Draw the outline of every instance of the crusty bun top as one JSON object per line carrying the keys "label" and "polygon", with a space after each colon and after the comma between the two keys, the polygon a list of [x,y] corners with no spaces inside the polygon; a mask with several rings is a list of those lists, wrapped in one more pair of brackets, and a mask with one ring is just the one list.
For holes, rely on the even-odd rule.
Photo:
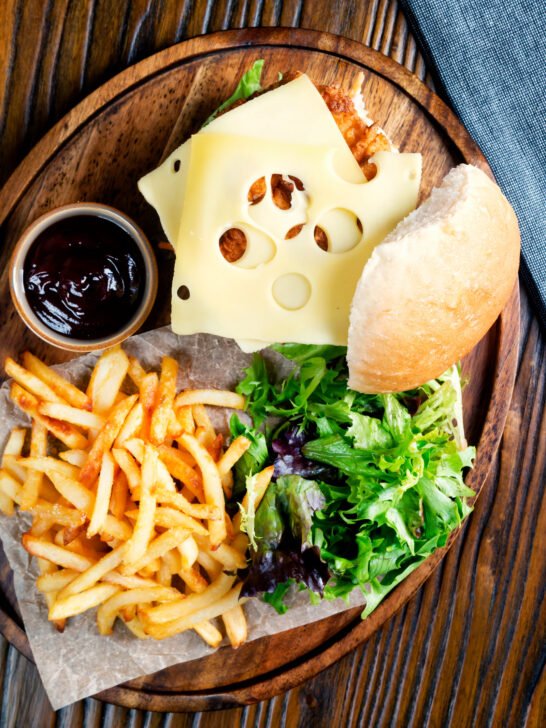
{"label": "crusty bun top", "polygon": [[514,286],[519,264],[520,236],[515,213],[497,185],[482,171],[470,165],[460,165],[452,170],[424,203],[401,222],[374,251],[364,269],[353,299],[348,340],[349,387],[366,393],[397,392],[412,388],[438,376],[467,353],[484,335],[501,312]]}

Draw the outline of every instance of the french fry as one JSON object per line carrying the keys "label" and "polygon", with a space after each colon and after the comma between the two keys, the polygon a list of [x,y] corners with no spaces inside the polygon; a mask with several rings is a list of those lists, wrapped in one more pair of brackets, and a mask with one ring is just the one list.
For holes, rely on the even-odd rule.
{"label": "french fry", "polygon": [[117,570],[113,570],[105,574],[100,581],[117,585],[127,589],[144,588],[157,586],[154,580],[145,578],[137,575],[127,576],[120,574]]}
{"label": "french fry", "polygon": [[[94,497],[93,493],[79,483],[73,480],[57,474],[53,472],[49,472],[48,474],[60,494],[64,497],[78,509],[81,510],[89,516],[92,512],[94,504]],[[102,528],[103,532],[111,537],[126,540],[131,537],[131,530],[128,524],[123,521],[119,520],[108,514],[105,519]]]}
{"label": "french fry", "polygon": [[156,498],[158,502],[173,505],[185,513],[197,519],[220,520],[223,515],[222,511],[216,506],[207,504],[191,504],[182,494],[175,491],[167,490],[161,487],[156,487]]}
{"label": "french fry", "polygon": [[38,408],[40,414],[73,424],[81,427],[85,429],[101,429],[104,424],[104,418],[97,414],[86,410],[82,410],[65,404],[54,402],[46,402],[41,402]]}
{"label": "french fry", "polygon": [[[215,464],[207,450],[199,444],[192,435],[182,434],[181,439],[185,447],[195,459],[198,464],[202,474],[203,480],[203,486],[206,502],[219,508],[225,514],[225,506],[224,495],[218,471]],[[208,526],[210,537],[210,544],[213,551],[226,537],[226,528],[225,521],[222,517],[220,520],[208,521]]]}
{"label": "french fry", "polygon": [[131,454],[124,449],[118,448],[112,449],[112,454],[115,460],[125,475],[127,479],[130,489],[134,491],[140,488],[140,481],[141,477],[140,468]]}
{"label": "french fry", "polygon": [[84,529],[84,524],[67,524],[62,530],[62,545],[68,546],[70,544],[79,537]]}
{"label": "french fry", "polygon": [[39,401],[36,397],[19,386],[16,382],[12,382],[10,390],[10,397],[19,407],[23,411],[46,427],[49,431],[69,448],[85,448],[87,444],[87,439],[70,424],[51,418],[41,415],[38,410]]}
{"label": "french fry", "polygon": [[124,622],[128,622],[131,621],[137,617],[137,604],[133,604],[128,606],[121,609],[121,617]]}
{"label": "french fry", "polygon": [[[239,604],[239,600],[242,584],[239,583],[221,597],[207,604],[197,611],[166,623],[148,625],[147,631],[156,639],[162,639],[194,627],[195,625],[219,616],[232,609]],[[206,591],[201,594],[187,597],[186,602],[195,597],[200,597],[207,593]],[[154,608],[157,609],[177,604],[177,601]],[[145,614],[154,610],[143,610]]]}
{"label": "french fry", "polygon": [[52,528],[55,523],[55,518],[41,514],[35,514],[32,525],[30,531],[29,530],[30,535],[39,538],[43,537]]}
{"label": "french fry", "polygon": [[65,587],[78,576],[80,572],[69,569],[58,569],[51,562],[39,559],[39,562],[47,563],[52,567],[53,571],[42,571],[40,568],[41,574],[37,579],[36,584],[38,590],[45,594],[49,592],[57,592]]}
{"label": "french fry", "polygon": [[190,567],[189,569],[181,568],[179,572],[180,577],[193,593],[201,593],[207,589],[208,585],[207,581],[196,568]]}
{"label": "french fry", "polygon": [[145,633],[142,627],[138,614],[134,619],[129,621],[125,622],[126,627],[130,630],[133,635],[139,639],[148,639],[151,637]]}
{"label": "french fry", "polygon": [[38,471],[46,474],[53,472],[64,477],[76,479],[79,478],[80,468],[66,462],[62,462],[51,456],[34,456],[32,455],[26,458],[20,457],[17,460],[17,464],[26,469]]}
{"label": "french fry", "polygon": [[196,390],[186,389],[176,397],[175,406],[177,408],[190,405],[210,405],[235,409],[244,409],[245,401],[242,395],[226,390],[204,389]]}
{"label": "french fry", "polygon": [[129,361],[127,356],[119,346],[105,350],[97,362],[91,376],[87,393],[91,398],[94,412],[101,414],[108,412],[113,406],[129,367]]}
{"label": "french fry", "polygon": [[102,528],[108,512],[114,477],[114,460],[110,452],[104,452],[95,496],[95,500],[91,517],[87,532],[88,538],[98,533]]}
{"label": "french fry", "polygon": [[14,502],[4,491],[0,489],[0,510],[4,513],[9,516],[14,516]]}
{"label": "french fry", "polygon": [[87,590],[101,580],[104,575],[117,568],[121,562],[126,545],[122,544],[105,555],[85,571],[77,576],[64,587],[59,593],[58,598],[63,599],[71,595]]}
{"label": "french fry", "polygon": [[121,469],[115,476],[110,501],[110,510],[115,519],[122,519],[127,506],[128,492],[128,483],[127,478],[124,472]]}
{"label": "french fry", "polygon": [[152,624],[164,623],[190,615],[195,613],[218,600],[226,594],[232,587],[236,577],[221,573],[218,578],[199,594],[193,594],[170,603],[157,607],[144,610],[144,614]]}
{"label": "french fry", "polygon": [[[198,473],[191,467],[187,463],[184,455],[174,448],[162,445],[157,448],[160,459],[166,466],[170,474],[175,478],[179,480],[190,489],[199,500],[204,500],[204,494],[202,480]],[[185,437],[184,433],[181,438]]]}
{"label": "french fry", "polygon": [[139,387],[140,399],[143,409],[143,422],[141,428],[143,438],[148,439],[149,435],[151,417],[156,406],[157,402],[159,383],[158,376],[154,373],[150,373],[143,378]]}
{"label": "french fry", "polygon": [[[164,558],[160,558],[160,568],[157,573],[157,579],[160,585],[165,587],[171,586],[172,577],[168,566]],[[125,620],[125,615],[123,620],[127,621],[129,620]]]}
{"label": "french fry", "polygon": [[247,535],[242,532],[238,532],[235,536],[231,544],[233,548],[242,553],[242,554],[246,554],[249,544],[249,540]]}
{"label": "french fry", "polygon": [[87,395],[72,384],[29,352],[25,351],[22,355],[22,360],[23,364],[28,370],[39,378],[53,390],[62,400],[75,407],[90,411],[92,407],[91,399]]}
{"label": "french fry", "polygon": [[131,566],[143,556],[146,550],[154,529],[154,516],[156,505],[155,497],[152,493],[156,481],[157,461],[157,455],[155,451],[150,445],[146,445],[141,474],[140,499],[138,514],[134,527],[133,533],[128,543],[128,547],[123,560],[126,565]]}
{"label": "french fry", "polygon": [[160,558],[155,558],[150,561],[147,565],[143,567],[139,573],[142,577],[146,578],[151,577],[157,578],[157,572],[159,571],[161,564]]}
{"label": "french fry", "polygon": [[209,447],[207,448],[213,460],[216,462],[220,459],[223,449],[223,436],[220,432],[215,438]]}
{"label": "french fry", "polygon": [[[190,532],[197,533],[206,536],[208,533],[205,527],[199,522],[193,518],[177,510],[166,507],[156,507],[154,517],[154,521],[157,526],[164,528],[171,528],[177,526],[181,526],[185,528]],[[125,515],[132,520],[136,520],[138,514],[138,510],[130,510],[125,512]]]}
{"label": "french fry", "polygon": [[18,456],[21,454],[24,444],[26,434],[26,430],[22,428],[15,428],[11,431],[4,448],[3,457],[7,455],[13,455]]}
{"label": "french fry", "polygon": [[74,449],[60,452],[59,453],[59,458],[68,463],[75,466],[79,469],[84,465],[88,454],[86,450],[77,450]]}
{"label": "french fry", "polygon": [[173,549],[163,554],[162,559],[162,563],[165,564],[169,571],[170,575],[176,574],[180,571],[182,567],[181,556],[177,549]]}
{"label": "french fry", "polygon": [[163,357],[161,367],[158,389],[158,402],[151,416],[150,427],[150,440],[155,445],[159,445],[163,443],[166,437],[170,422],[173,415],[173,404],[176,391],[176,384],[178,372],[178,365],[176,361],[169,357]]}
{"label": "french fry", "polygon": [[195,564],[199,551],[199,549],[195,540],[192,536],[190,536],[177,546],[181,559],[181,569],[189,569]]}
{"label": "french fry", "polygon": [[[26,430],[21,428],[14,428],[11,432],[5,446],[1,464],[3,469],[23,483],[26,478],[26,471],[16,464],[16,459],[20,454],[23,448],[26,434]],[[14,512],[14,502],[4,491],[0,489],[0,510],[10,517]]]}
{"label": "french fry", "polygon": [[212,443],[216,437],[216,433],[213,427],[205,407],[203,404],[194,404],[192,407],[192,412],[197,428],[195,435],[198,439],[198,431],[202,433],[203,440],[202,444],[208,448]]}
{"label": "french fry", "polygon": [[123,608],[128,606],[153,602],[167,602],[171,600],[176,599],[179,594],[176,590],[166,587],[157,586],[152,588],[147,588],[134,589],[116,594],[105,601],[99,608],[97,612],[97,623],[100,634],[111,634],[113,625],[118,612]]}
{"label": "french fry", "polygon": [[72,530],[70,526],[62,529],[56,532],[53,540],[56,545],[64,547],[70,551],[90,559],[92,563],[98,560],[103,554],[98,552],[93,546],[90,541],[83,538],[79,534],[74,537],[70,534],[66,532]]}
{"label": "french fry", "polygon": [[182,428],[182,432],[186,432],[188,434],[193,434],[195,430],[195,423],[193,417],[191,406],[188,405],[184,406],[177,406],[175,401],[174,409],[175,415]]}
{"label": "french fry", "polygon": [[199,551],[207,553],[221,563],[228,570],[244,569],[247,565],[246,557],[242,553],[225,543],[220,544],[215,551],[211,551],[207,538],[196,534],[195,539],[199,547]]}
{"label": "french fry", "polygon": [[85,485],[90,486],[98,476],[103,454],[111,448],[129,412],[137,399],[137,395],[128,397],[113,408],[106,421],[103,427],[98,434],[89,453],[88,458],[80,473],[80,481]]}
{"label": "french fry", "polygon": [[[11,432],[5,447],[2,459],[2,469],[13,477],[22,482],[26,479],[26,471],[15,464],[16,457],[21,453],[24,443],[26,431],[24,429],[16,428]],[[0,489],[0,510],[10,517],[14,512],[14,502],[4,490]]]}
{"label": "french fry", "polygon": [[165,443],[170,444],[169,440],[171,441],[179,437],[184,431],[184,427],[179,421],[174,412],[174,410],[171,405],[169,416],[169,420]]}
{"label": "french fry", "polygon": [[57,503],[54,504],[44,500],[38,499],[31,509],[32,513],[36,515],[50,517],[52,522],[65,526],[73,526],[78,527],[83,525],[87,519],[85,513],[74,508],[67,507]]}
{"label": "french fry", "polygon": [[5,469],[0,469],[0,491],[13,501],[20,505],[22,497],[22,487],[18,481],[9,473]]}
{"label": "french fry", "polygon": [[60,397],[45,383],[31,372],[17,364],[11,357],[7,357],[5,363],[5,371],[12,379],[41,400],[49,402],[63,403],[65,401]]}
{"label": "french fry", "polygon": [[140,435],[144,418],[144,411],[141,403],[137,402],[133,407],[129,413],[115,441],[114,445],[117,449],[123,447],[125,441]]}
{"label": "french fry", "polygon": [[221,477],[225,476],[242,456],[250,446],[250,441],[243,436],[239,436],[232,442],[220,459],[217,465],[220,476]]}
{"label": "french fry", "polygon": [[219,630],[210,622],[205,621],[193,626],[193,628],[211,647],[216,648],[222,641],[223,637]]}
{"label": "french fry", "polygon": [[[172,478],[165,464],[159,459],[157,459],[157,470],[156,474],[157,480],[157,485],[167,490],[176,491],[176,487]],[[132,438],[124,443],[125,447],[141,465],[144,457],[144,441],[137,438]]]}
{"label": "french fry", "polygon": [[70,617],[85,611],[100,604],[118,592],[120,588],[114,585],[108,584],[100,584],[85,591],[69,596],[63,599],[57,599],[52,606],[49,611],[48,619],[52,621]]}
{"label": "french fry", "polygon": [[[51,575],[58,572],[57,567],[52,563],[39,558],[37,560],[39,570],[41,575]],[[49,609],[51,608],[56,598],[56,591],[51,591],[44,594],[44,596]],[[54,620],[54,626],[57,631],[61,633],[65,630],[66,619]]]}
{"label": "french fry", "polygon": [[6,454],[2,459],[2,468],[16,479],[21,484],[25,481],[27,473],[26,469],[22,466],[18,462],[20,458],[16,455]]}
{"label": "french fry", "polygon": [[139,572],[149,564],[153,560],[161,557],[166,553],[180,544],[188,538],[188,531],[182,527],[176,527],[161,534],[148,545],[145,553],[137,560],[132,562],[130,566],[122,568],[122,573],[129,575]]}
{"label": "french fry", "polygon": [[65,568],[81,572],[91,567],[94,562],[89,558],[66,548],[41,540],[27,533],[22,536],[23,547],[31,554],[35,556],[46,560]]}
{"label": "french fry", "polygon": [[241,604],[236,604],[236,605],[221,615],[225,626],[227,635],[233,648],[235,649],[245,642],[247,637],[247,624]]}
{"label": "french fry", "polygon": [[212,556],[209,550],[205,551],[200,549],[198,552],[197,561],[200,566],[204,569],[210,581],[215,581],[223,569],[223,565]]}
{"label": "french fry", "polygon": [[221,481],[225,496],[228,500],[232,499],[234,482],[233,474],[230,469],[224,476],[221,476]]}
{"label": "french fry", "polygon": [[129,360],[128,375],[136,386],[139,389],[146,374],[146,372],[136,358],[130,355]]}

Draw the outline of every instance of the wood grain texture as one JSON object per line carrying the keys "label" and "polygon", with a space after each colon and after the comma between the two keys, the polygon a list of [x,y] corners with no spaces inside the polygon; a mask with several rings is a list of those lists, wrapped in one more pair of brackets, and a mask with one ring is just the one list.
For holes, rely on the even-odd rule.
{"label": "wood grain texture", "polygon": [[[541,611],[544,581],[544,547],[539,538],[545,527],[543,491],[546,474],[544,409],[546,369],[543,342],[525,297],[522,304],[520,359],[516,388],[499,454],[495,460],[487,489],[463,534],[435,574],[408,605],[365,644],[319,676],[284,695],[248,708],[194,716],[150,714],[108,706],[90,699],[53,714],[49,708],[34,667],[3,641],[0,652],[2,691],[1,726],[239,726],[356,725],[379,726],[470,726],[539,725],[544,722],[544,686],[543,667],[544,615]],[[3,2],[0,29],[0,83],[4,83],[0,109],[2,176],[5,180],[26,151],[76,102],[122,68],[183,38],[229,27],[285,24],[327,30],[374,45],[425,78],[425,68],[395,3],[197,2],[36,2]]]}

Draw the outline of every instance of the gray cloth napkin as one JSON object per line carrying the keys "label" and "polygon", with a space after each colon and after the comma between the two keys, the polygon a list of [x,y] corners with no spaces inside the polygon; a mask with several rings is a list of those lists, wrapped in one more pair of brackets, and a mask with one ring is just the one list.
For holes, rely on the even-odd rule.
{"label": "gray cloth napkin", "polygon": [[431,71],[467,129],[485,155],[498,183],[516,211],[522,236],[522,262],[520,273],[542,323],[546,328],[546,0],[399,0]]}

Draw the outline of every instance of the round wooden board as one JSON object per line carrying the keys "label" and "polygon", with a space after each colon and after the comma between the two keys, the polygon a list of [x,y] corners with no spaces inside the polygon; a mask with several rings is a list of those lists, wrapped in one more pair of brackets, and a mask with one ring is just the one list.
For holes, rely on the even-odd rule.
{"label": "round wooden board", "polygon": [[[232,91],[243,72],[258,58],[265,58],[264,82],[274,82],[279,71],[303,70],[317,82],[349,87],[360,70],[364,73],[363,91],[370,116],[378,121],[401,151],[420,151],[423,156],[422,198],[459,162],[473,163],[491,173],[479,150],[447,106],[410,73],[390,59],[358,43],[314,30],[263,29],[228,31],[193,39],[157,54],[121,73],[88,97],[51,130],[17,168],[0,193],[0,222],[3,242],[0,274],[1,360],[27,347],[51,363],[63,361],[71,355],[47,346],[26,330],[9,301],[7,262],[18,235],[32,220],[53,207],[82,199],[109,203],[134,217],[155,244],[164,237],[156,217],[137,192],[136,181],[198,126]],[[437,551],[387,598],[366,621],[361,621],[355,609],[313,624],[245,644],[235,652],[227,646],[200,660],[181,664],[98,694],[99,699],[130,707],[164,711],[187,711],[223,708],[263,700],[292,687],[321,671],[365,640],[407,602],[435,568],[447,550]],[[504,311],[480,344],[464,359],[463,370],[471,379],[464,393],[465,421],[469,441],[479,446],[476,465],[466,482],[479,493],[500,439],[513,388],[518,344],[519,298],[517,285]],[[0,582],[3,597],[0,615],[0,630],[26,657],[32,658],[13,592],[11,573],[2,554]],[[160,294],[145,328],[152,328],[168,323],[172,260],[157,248],[161,281]]]}

